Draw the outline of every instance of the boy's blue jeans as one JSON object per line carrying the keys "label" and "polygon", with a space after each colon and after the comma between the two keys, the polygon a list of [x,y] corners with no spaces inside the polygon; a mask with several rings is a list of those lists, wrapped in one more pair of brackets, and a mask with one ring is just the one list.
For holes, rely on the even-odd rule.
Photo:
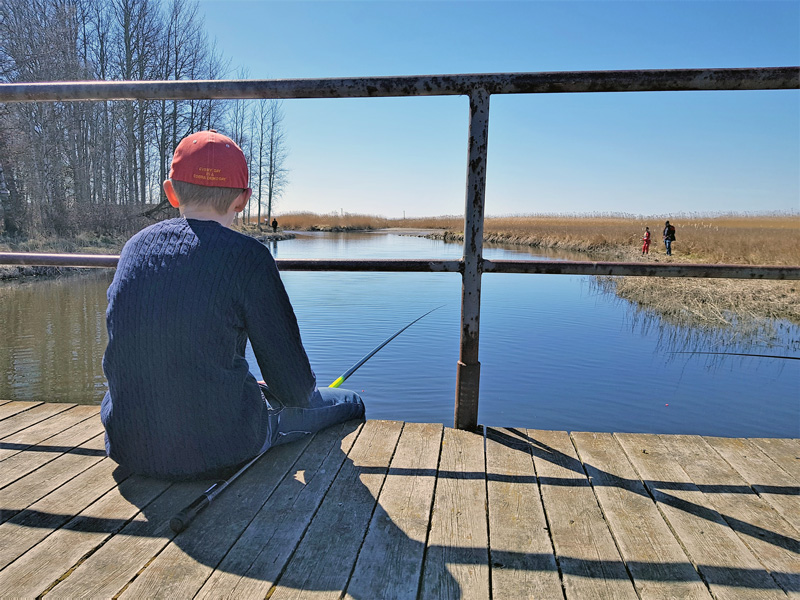
{"label": "boy's blue jeans", "polygon": [[269,408],[269,432],[261,453],[271,447],[299,440],[320,430],[348,420],[363,418],[365,413],[363,401],[357,393],[346,389],[325,387],[316,389],[309,401],[308,406],[302,407],[295,407],[282,404],[263,384],[261,388]]}

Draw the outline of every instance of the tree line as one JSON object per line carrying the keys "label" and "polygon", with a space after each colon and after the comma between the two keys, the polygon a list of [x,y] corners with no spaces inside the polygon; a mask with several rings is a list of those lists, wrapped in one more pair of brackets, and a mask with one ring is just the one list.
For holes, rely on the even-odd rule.
{"label": "tree line", "polygon": [[[127,233],[140,227],[144,218],[157,219],[175,215],[162,193],[161,182],[167,178],[172,154],[181,138],[197,130],[214,128],[227,134],[241,146],[249,160],[253,198],[244,215],[262,221],[262,205],[267,216],[286,185],[286,144],[281,103],[273,100],[171,100],[26,103],[0,104],[0,233],[13,236],[47,235],[67,237],[81,233],[112,234]],[[196,0],[3,0],[0,4],[0,83],[75,80],[153,80],[218,79],[229,77],[230,65],[208,35]],[[236,76],[243,79],[247,74],[240,70]]]}

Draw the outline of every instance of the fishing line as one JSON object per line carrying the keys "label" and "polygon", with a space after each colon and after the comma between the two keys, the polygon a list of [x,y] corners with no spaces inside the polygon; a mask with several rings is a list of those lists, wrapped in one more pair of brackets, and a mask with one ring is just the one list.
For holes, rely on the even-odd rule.
{"label": "fishing line", "polygon": [[724,352],[700,351],[673,351],[672,354],[692,354],[715,355],[724,355],[741,356],[754,357],[771,358],[795,360],[800,360],[800,357],[787,356],[746,353]]}

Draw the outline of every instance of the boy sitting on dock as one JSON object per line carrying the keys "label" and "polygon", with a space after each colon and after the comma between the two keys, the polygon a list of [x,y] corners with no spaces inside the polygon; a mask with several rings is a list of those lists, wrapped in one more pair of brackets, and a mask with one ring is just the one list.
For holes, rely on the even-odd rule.
{"label": "boy sitting on dock", "polygon": [[[229,228],[236,215],[244,209],[251,194],[245,155],[231,139],[210,129],[185,137],[176,148],[169,176],[162,186],[171,205],[180,209],[181,217],[156,223],[135,234],[124,246],[108,296],[107,325],[109,340],[102,365],[110,387],[102,402],[101,418],[106,431],[106,449],[109,456],[132,473],[170,479],[217,477],[275,445],[295,440],[337,423],[364,416],[364,403],[355,392],[334,388],[319,388],[301,341],[297,320],[271,254],[265,245]],[[244,352],[249,339],[266,385],[261,385],[251,373]]]}

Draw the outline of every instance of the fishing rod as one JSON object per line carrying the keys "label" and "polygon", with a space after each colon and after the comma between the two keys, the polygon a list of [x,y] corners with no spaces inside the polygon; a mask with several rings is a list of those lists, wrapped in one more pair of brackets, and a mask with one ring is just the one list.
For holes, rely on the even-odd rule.
{"label": "fishing rod", "polygon": [[[226,480],[221,480],[215,483],[189,505],[174,516],[170,521],[170,527],[176,534],[185,530],[203,509],[267,452],[269,448],[249,461],[230,477]],[[388,338],[366,355],[330,384],[329,388],[337,388],[357,370],[381,349],[412,325],[444,305],[441,305],[427,312],[405,326]]]}
{"label": "fishing rod", "polygon": [[441,305],[427,312],[408,324],[388,338],[369,353],[362,358],[342,375],[329,385],[328,387],[337,388],[359,368],[380,350],[404,331],[417,322],[429,314],[445,305]]}

